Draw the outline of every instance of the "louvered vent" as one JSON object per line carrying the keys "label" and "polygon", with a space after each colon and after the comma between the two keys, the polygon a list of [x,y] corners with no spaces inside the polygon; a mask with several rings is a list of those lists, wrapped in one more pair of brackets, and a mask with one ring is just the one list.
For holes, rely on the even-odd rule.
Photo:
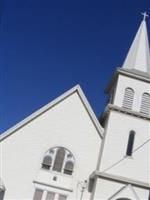
{"label": "louvered vent", "polygon": [[150,94],[146,93],[143,93],[142,98],[140,112],[144,114],[149,115],[150,111]]}
{"label": "louvered vent", "polygon": [[123,102],[123,103],[122,107],[128,109],[132,109],[133,102],[134,96],[134,90],[131,88],[126,88],[125,91]]}

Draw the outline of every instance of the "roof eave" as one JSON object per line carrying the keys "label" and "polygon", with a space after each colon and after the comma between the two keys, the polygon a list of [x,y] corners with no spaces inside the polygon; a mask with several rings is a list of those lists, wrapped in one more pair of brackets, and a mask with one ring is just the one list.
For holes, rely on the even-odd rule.
{"label": "roof eave", "polygon": [[72,88],[60,96],[49,103],[32,114],[30,115],[26,118],[0,135],[0,141],[4,140],[5,139],[14,133],[18,130],[20,129],[33,120],[47,111],[74,93],[77,92],[82,102],[85,107],[87,112],[88,112],[89,116],[93,123],[95,127],[98,132],[101,139],[103,138],[103,131],[104,131],[97,119],[90,105],[81,88],[80,85],[76,85],[76,86]]}

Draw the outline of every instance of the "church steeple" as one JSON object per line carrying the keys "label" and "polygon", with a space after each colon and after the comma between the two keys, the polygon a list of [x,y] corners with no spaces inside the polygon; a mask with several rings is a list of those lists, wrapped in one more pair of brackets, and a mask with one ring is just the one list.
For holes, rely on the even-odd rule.
{"label": "church steeple", "polygon": [[130,48],[124,63],[123,66],[123,68],[127,69],[131,69],[140,71],[144,72],[148,74],[150,74],[150,56],[149,47],[148,36],[146,22],[145,18],[149,16],[145,13],[142,13],[143,17],[143,19],[136,35]]}

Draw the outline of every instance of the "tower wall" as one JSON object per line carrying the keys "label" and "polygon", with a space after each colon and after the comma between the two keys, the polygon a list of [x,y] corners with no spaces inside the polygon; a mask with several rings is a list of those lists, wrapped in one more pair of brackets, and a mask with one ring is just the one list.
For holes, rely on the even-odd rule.
{"label": "tower wall", "polygon": [[145,93],[149,93],[150,95],[150,83],[138,80],[139,79],[136,79],[122,75],[119,75],[117,85],[113,104],[117,106],[122,107],[124,98],[125,90],[127,88],[132,88],[134,91],[134,96],[132,110],[135,111],[139,112],[140,110],[141,102],[142,98],[142,94]]}
{"label": "tower wall", "polygon": [[[105,139],[103,153],[101,162],[100,167],[100,172],[106,172],[111,174],[130,178],[144,182],[150,182],[150,162],[149,157],[150,159],[150,144],[149,142],[143,145],[150,137],[150,123],[149,121],[116,111],[111,111],[109,117],[107,126],[105,132]],[[132,129],[136,132],[135,136],[132,156],[126,156],[126,152],[128,143],[129,134]]]}

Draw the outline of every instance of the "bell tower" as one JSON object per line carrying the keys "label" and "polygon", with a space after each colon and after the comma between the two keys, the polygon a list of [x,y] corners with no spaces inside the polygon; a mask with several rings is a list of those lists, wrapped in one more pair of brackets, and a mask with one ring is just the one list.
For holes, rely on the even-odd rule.
{"label": "bell tower", "polygon": [[97,169],[91,176],[91,199],[98,200],[104,199],[115,200],[119,199],[138,200],[148,200],[150,185],[150,58],[148,37],[146,21],[147,14],[142,12],[143,19],[135,37],[122,67],[117,69],[110,82],[106,90],[110,98],[109,102],[106,107],[99,121],[104,125],[104,132]]}

